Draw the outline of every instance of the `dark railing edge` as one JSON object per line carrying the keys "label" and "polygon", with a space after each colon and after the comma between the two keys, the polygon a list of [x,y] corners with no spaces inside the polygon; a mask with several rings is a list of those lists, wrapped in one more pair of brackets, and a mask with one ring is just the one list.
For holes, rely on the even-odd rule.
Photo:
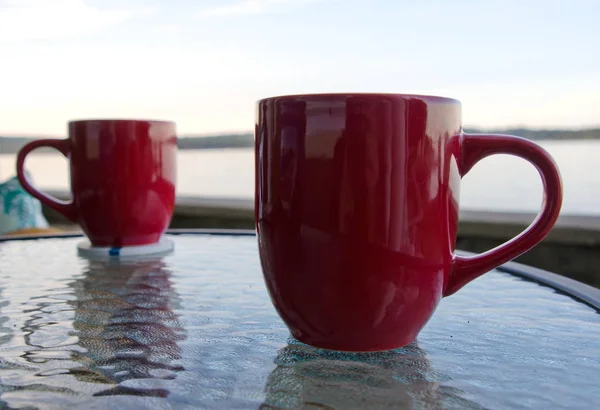
{"label": "dark railing edge", "polygon": [[600,314],[600,290],[591,286],[567,277],[551,272],[515,262],[507,262],[496,269],[499,271],[547,286],[580,301],[593,308]]}
{"label": "dark railing edge", "polygon": [[[575,299],[593,308],[600,313],[600,289],[591,286],[573,279],[542,269],[512,261],[504,264],[495,269],[498,271],[510,274],[517,277],[546,286]],[[476,254],[471,252],[460,251],[460,255],[472,256]]]}

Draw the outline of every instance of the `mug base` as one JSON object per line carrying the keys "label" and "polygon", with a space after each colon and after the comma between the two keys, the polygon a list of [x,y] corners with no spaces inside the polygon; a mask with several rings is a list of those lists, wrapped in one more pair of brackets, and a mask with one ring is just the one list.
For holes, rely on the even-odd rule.
{"label": "mug base", "polygon": [[142,257],[159,256],[163,256],[171,253],[174,249],[174,243],[170,240],[166,238],[161,238],[158,242],[144,245],[120,247],[111,247],[95,246],[88,240],[80,242],[77,246],[78,250],[78,255],[90,259],[98,260],[115,259],[129,259]]}
{"label": "mug base", "polygon": [[164,234],[164,232],[156,232],[151,234],[135,235],[116,235],[104,236],[92,235],[84,228],[84,233],[91,243],[91,246],[96,247],[111,247],[115,248],[136,247],[155,244],[160,241]]}

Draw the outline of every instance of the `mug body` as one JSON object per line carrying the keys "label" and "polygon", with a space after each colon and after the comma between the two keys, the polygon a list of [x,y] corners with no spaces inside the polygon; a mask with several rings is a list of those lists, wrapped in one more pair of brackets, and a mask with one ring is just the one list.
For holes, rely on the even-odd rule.
{"label": "mug body", "polygon": [[94,246],[124,247],[156,243],[167,229],[173,214],[175,201],[177,141],[175,123],[162,121],[132,120],[82,120],[69,122],[71,190],[79,224]]}
{"label": "mug body", "polygon": [[258,101],[255,133],[256,201],[255,213],[261,263],[267,288],[276,309],[297,340],[316,347],[346,351],[376,351],[397,348],[411,343],[436,309],[452,267],[459,212],[461,108],[459,101],[441,97],[389,94],[320,94],[274,97]]}

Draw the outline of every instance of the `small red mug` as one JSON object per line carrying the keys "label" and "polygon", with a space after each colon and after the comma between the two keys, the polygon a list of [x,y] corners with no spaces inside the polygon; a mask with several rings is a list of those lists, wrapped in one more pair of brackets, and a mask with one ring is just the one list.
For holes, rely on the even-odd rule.
{"label": "small red mug", "polygon": [[[156,243],[168,227],[173,214],[175,201],[177,141],[175,124],[171,122],[147,120],[96,119],[73,121],[68,124],[69,134],[67,139],[39,139],[26,144],[18,153],[16,164],[18,177],[25,190],[49,207],[63,215],[72,222],[79,224],[93,246],[122,247]],[[33,150],[42,147],[53,147],[69,159],[72,200],[68,202],[57,200],[33,187],[24,171],[24,163],[27,155]]]}
{"label": "small red mug", "polygon": [[[261,264],[271,300],[295,339],[306,344],[321,348],[345,351],[377,351],[397,348],[411,343],[432,315],[441,298],[452,294],[477,277],[531,249],[547,235],[557,220],[562,202],[562,183],[556,164],[548,153],[535,143],[523,138],[504,135],[465,134],[462,129],[460,101],[432,96],[384,94],[325,94],[272,97],[258,101],[255,134],[255,214]],[[508,242],[477,256],[461,256],[454,253],[458,225],[460,180],[478,161],[492,154],[511,154],[527,160],[538,169],[544,186],[544,200],[540,214],[526,230]]]}

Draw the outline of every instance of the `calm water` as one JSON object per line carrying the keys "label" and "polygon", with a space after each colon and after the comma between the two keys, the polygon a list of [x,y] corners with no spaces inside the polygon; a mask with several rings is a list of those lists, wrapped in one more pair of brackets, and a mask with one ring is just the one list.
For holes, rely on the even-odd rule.
{"label": "calm water", "polygon": [[[524,160],[504,155],[487,158],[479,164],[464,178],[461,190],[461,207],[465,209],[479,209],[517,211],[537,211],[541,203],[542,195],[541,183],[535,169]],[[178,194],[191,195],[252,198],[254,183],[254,158],[252,149],[227,149],[223,150],[190,150],[180,151],[178,159]],[[576,214],[600,214],[600,172],[596,169],[600,153],[600,141],[550,141],[541,143],[554,157],[560,168],[564,184],[564,198],[563,213]],[[68,189],[68,168],[66,160],[60,154],[52,155],[35,155],[28,158],[27,166],[39,186],[47,188]],[[14,155],[0,154],[0,179],[4,180],[14,174],[15,159]]]}

